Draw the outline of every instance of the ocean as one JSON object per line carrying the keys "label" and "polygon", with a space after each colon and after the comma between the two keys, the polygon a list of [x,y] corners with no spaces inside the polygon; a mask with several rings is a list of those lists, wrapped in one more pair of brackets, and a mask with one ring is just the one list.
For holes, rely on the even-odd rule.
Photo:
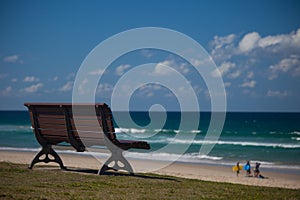
{"label": "ocean", "polygon": [[[210,121],[211,113],[207,112],[201,112],[199,125],[198,129],[190,130],[180,130],[179,127],[181,112],[168,112],[166,124],[161,128],[142,128],[151,121],[147,112],[132,112],[131,117],[141,128],[130,127],[124,121],[121,127],[116,126],[116,131],[119,139],[124,139],[145,140],[152,146],[150,151],[141,151],[137,154],[134,150],[129,152],[126,156],[139,157],[141,152],[143,159],[166,160],[177,158],[178,150],[181,146],[189,144],[189,147],[182,154],[178,161],[182,162],[197,163],[204,163],[228,165],[234,165],[237,161],[243,163],[249,160],[253,163],[260,162],[262,167],[271,168],[282,168],[300,170],[300,113],[279,113],[231,112],[227,113],[224,126],[219,139],[212,150],[208,155],[203,155],[199,153],[201,146],[205,143],[204,138],[207,132],[208,126]],[[41,147],[36,140],[31,127],[28,111],[0,111],[0,150],[31,151],[37,151]],[[162,149],[172,141],[173,147],[165,151]],[[192,140],[190,135],[196,136]],[[180,133],[181,137],[175,138]]]}

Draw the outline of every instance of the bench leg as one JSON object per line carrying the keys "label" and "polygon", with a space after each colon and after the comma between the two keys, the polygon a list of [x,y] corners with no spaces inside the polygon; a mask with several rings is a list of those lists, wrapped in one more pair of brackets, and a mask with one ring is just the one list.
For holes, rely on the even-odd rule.
{"label": "bench leg", "polygon": [[[132,167],[125,157],[122,155],[123,151],[119,150],[112,152],[112,154],[110,158],[106,161],[102,167],[98,172],[98,174],[103,175],[108,170],[119,171],[121,170],[126,171],[131,175],[135,174],[133,172],[133,171]],[[112,167],[109,166],[111,163]]]}
{"label": "bench leg", "polygon": [[[59,164],[61,169],[66,169],[66,167],[64,166],[62,161],[58,154],[57,154],[51,146],[47,146],[49,147],[43,147],[41,151],[35,156],[28,168],[31,169],[33,168],[34,164],[41,162],[47,163],[51,162],[55,162]],[[50,155],[54,158],[50,158],[49,156]],[[44,158],[40,158],[43,156],[44,156]]]}

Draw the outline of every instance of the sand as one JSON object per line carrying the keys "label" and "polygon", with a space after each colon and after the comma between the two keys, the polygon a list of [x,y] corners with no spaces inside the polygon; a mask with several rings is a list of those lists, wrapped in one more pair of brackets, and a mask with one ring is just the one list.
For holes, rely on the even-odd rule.
{"label": "sand", "polygon": [[[179,163],[177,162],[171,164],[164,162],[148,160],[129,160],[135,171],[144,172],[151,166],[151,169],[158,169],[150,172],[158,174],[175,176],[179,177],[196,179],[208,181],[221,182],[259,186],[287,188],[300,189],[300,174],[292,173],[285,170],[280,171],[280,169],[273,171],[265,169],[261,165],[261,171],[264,176],[269,178],[263,179],[245,176],[244,171],[242,171],[238,177],[236,175],[229,166],[202,164]],[[83,155],[78,154],[61,153],[59,154],[67,168],[94,169],[99,169],[106,158],[97,159],[92,156],[87,154]],[[37,152],[14,151],[0,150],[0,162],[7,162],[23,164],[29,164]],[[48,164],[58,166],[56,163],[48,163]],[[160,167],[165,166],[164,169]]]}

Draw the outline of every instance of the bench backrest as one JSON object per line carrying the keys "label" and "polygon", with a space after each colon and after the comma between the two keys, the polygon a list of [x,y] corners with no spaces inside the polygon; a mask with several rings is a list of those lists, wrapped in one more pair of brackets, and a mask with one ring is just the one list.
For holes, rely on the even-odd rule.
{"label": "bench backrest", "polygon": [[74,105],[65,103],[25,103],[24,105],[28,108],[33,129],[38,141],[42,146],[55,145],[64,142],[70,143],[77,151],[84,151],[86,146],[99,145],[105,145],[105,137],[112,141],[116,140],[116,138],[111,110],[107,104],[101,103],[91,105],[85,104],[78,104]]}

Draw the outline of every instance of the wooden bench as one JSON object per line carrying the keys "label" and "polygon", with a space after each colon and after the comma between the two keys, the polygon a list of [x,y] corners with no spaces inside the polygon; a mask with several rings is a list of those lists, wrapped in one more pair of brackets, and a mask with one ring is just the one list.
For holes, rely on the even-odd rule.
{"label": "wooden bench", "polygon": [[144,141],[118,140],[116,136],[111,109],[104,103],[99,103],[91,105],[87,104],[79,104],[73,105],[69,103],[23,103],[28,108],[33,129],[37,140],[42,147],[41,151],[36,155],[29,166],[31,170],[36,163],[42,162],[46,163],[51,162],[55,162],[59,164],[62,169],[66,169],[59,155],[54,151],[53,146],[65,143],[68,143],[79,152],[85,151],[87,147],[90,147],[94,145],[106,146],[112,154],[99,170],[98,174],[102,174],[109,170],[116,170],[114,171],[124,170],[132,174],[133,174],[133,170],[130,164],[123,155],[123,151],[133,148],[142,149],[150,149],[150,145]]}

